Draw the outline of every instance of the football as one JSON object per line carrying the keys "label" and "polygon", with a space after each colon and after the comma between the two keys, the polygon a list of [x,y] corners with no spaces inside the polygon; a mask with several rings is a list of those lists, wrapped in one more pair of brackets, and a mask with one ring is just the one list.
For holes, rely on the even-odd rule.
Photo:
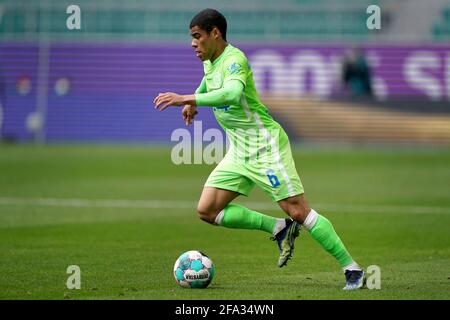
{"label": "football", "polygon": [[215,273],[215,269],[212,260],[205,254],[196,250],[193,250],[182,253],[175,263],[173,271],[176,282],[182,287],[187,288],[206,288],[210,284],[214,277]]}

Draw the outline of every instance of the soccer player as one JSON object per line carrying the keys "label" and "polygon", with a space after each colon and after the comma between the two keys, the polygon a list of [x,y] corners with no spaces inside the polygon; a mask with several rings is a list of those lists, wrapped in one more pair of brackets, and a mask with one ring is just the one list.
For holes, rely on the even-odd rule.
{"label": "soccer player", "polygon": [[[211,106],[218,122],[225,131],[230,142],[230,147],[223,159],[211,173],[204,186],[197,209],[200,218],[208,223],[229,228],[262,230],[271,234],[271,239],[276,241],[280,252],[278,266],[283,267],[292,256],[294,248],[294,242],[302,226],[330,254],[337,260],[344,272],[346,280],[345,291],[361,288],[364,283],[364,271],[353,259],[347,250],[328,219],[311,209],[305,197],[303,186],[296,170],[290,147],[288,136],[280,125],[272,118],[267,109],[261,102],[256,91],[251,68],[244,53],[226,41],[227,23],[225,18],[218,10],[206,9],[196,14],[190,24],[191,44],[198,58],[203,61],[205,75],[194,94],[180,95],[172,92],[160,93],[154,100],[155,108],[162,111],[171,106],[183,106],[182,116],[188,126],[198,112],[197,106]],[[275,218],[231,202],[239,195],[248,196],[255,184],[259,187],[278,203],[282,210],[289,215],[290,219]]]}

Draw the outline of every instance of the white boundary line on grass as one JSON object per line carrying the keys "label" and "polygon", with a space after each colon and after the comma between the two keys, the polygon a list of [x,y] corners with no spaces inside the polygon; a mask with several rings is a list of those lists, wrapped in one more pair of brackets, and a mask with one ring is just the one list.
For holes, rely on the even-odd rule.
{"label": "white boundary line on grass", "polygon": [[[38,206],[75,207],[90,208],[94,207],[107,208],[131,208],[154,209],[187,209],[196,210],[197,202],[174,200],[142,200],[120,199],[70,199],[48,198],[20,198],[0,197],[0,205],[15,205]],[[338,211],[342,213],[353,212],[381,213],[400,214],[450,214],[450,207],[426,206],[383,205],[360,205],[356,204],[352,205],[344,204],[318,203],[313,206],[318,210],[323,210]],[[252,209],[261,210],[281,210],[275,203],[251,202],[244,202],[242,203]]]}

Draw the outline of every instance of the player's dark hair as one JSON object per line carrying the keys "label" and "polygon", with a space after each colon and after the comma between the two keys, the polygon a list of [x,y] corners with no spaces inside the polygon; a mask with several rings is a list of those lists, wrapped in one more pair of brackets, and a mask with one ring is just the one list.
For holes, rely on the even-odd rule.
{"label": "player's dark hair", "polygon": [[195,15],[192,19],[190,23],[190,28],[197,26],[201,29],[206,31],[206,32],[210,33],[214,27],[218,28],[222,35],[223,40],[226,41],[227,23],[226,19],[219,11],[212,9],[204,9]]}

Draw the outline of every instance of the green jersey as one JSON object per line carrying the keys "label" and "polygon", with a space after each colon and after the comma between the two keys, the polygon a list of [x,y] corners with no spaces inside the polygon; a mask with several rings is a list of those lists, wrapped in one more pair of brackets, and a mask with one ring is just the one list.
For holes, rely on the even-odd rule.
{"label": "green jersey", "polygon": [[283,129],[270,115],[267,109],[260,100],[255,87],[252,70],[244,53],[228,43],[223,53],[214,62],[204,61],[204,70],[205,74],[201,84],[195,93],[209,93],[223,88],[228,81],[240,81],[243,85],[243,90],[238,103],[232,105],[218,106],[220,99],[220,94],[213,110],[216,118],[221,127],[225,130],[230,143],[229,150],[224,158],[209,176],[205,186],[220,188],[237,192],[247,196],[254,185],[258,185],[276,201],[298,194],[303,193],[303,187],[296,171],[287,135]]}

